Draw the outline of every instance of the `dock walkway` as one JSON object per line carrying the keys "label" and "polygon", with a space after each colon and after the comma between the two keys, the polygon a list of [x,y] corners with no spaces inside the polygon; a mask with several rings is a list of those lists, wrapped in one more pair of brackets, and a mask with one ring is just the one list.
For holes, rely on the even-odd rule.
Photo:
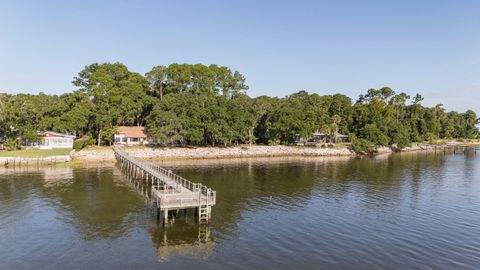
{"label": "dock walkway", "polygon": [[151,185],[151,198],[159,217],[162,210],[164,224],[168,218],[168,211],[194,208],[199,222],[203,223],[208,222],[211,216],[211,206],[216,205],[216,192],[210,188],[200,183],[194,183],[180,176],[175,174],[171,171],[137,158],[128,154],[122,149],[114,146],[113,150],[118,163],[122,171],[129,176],[142,180]]}

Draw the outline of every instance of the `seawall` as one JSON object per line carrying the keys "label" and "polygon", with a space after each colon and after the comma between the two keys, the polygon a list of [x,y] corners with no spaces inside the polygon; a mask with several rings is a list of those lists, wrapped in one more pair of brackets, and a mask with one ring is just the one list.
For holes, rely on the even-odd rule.
{"label": "seawall", "polygon": [[38,157],[0,157],[0,165],[7,168],[12,167],[16,168],[17,167],[25,167],[41,165],[52,165],[69,162],[73,159],[68,155],[62,155],[60,156]]}

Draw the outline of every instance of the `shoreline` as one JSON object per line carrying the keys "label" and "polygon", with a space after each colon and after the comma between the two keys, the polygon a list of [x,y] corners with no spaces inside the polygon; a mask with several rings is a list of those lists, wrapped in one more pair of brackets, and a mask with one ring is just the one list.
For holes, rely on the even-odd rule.
{"label": "shoreline", "polygon": [[[124,150],[128,153],[142,159],[160,161],[197,160],[206,160],[225,159],[248,158],[301,157],[340,157],[345,156],[354,157],[363,155],[348,148],[329,148],[275,145],[274,146],[258,145],[249,146],[245,145],[244,146],[226,147],[163,147],[159,148],[141,147],[125,147]],[[403,149],[396,149],[392,147],[380,147],[373,155],[423,151],[444,151],[455,147],[470,146],[478,146],[478,143],[449,142],[444,144],[438,145],[423,143],[417,143]],[[72,155],[72,159],[84,162],[115,162],[115,158],[111,147],[93,147],[84,149]]]}
{"label": "shoreline", "polygon": [[[206,160],[233,159],[266,158],[321,157],[329,158],[332,157],[346,157],[369,156],[364,154],[356,152],[347,148],[329,148],[275,145],[276,146],[254,145],[250,146],[244,145],[243,146],[227,147],[163,147],[159,148],[141,147],[124,147],[125,151],[130,154],[142,159],[156,161],[183,161]],[[93,147],[86,148],[78,152],[72,151],[69,155],[61,156],[39,157],[0,157],[0,164],[3,167],[9,167],[41,165],[67,164],[96,163],[108,164],[116,162],[112,147]],[[418,143],[400,150],[390,147],[380,147],[372,156],[379,155],[410,152],[427,151],[443,151],[452,150],[456,147],[480,147],[478,143],[451,142],[446,144],[437,145],[425,143],[422,144]]]}
{"label": "shoreline", "polygon": [[[159,148],[137,147],[125,147],[124,150],[128,153],[134,155],[135,157],[150,160],[190,160],[221,159],[268,157],[318,157],[351,156],[356,156],[355,152],[346,148],[316,148],[288,146],[264,146],[255,145],[251,146],[221,147],[197,147],[193,148],[171,147]],[[112,148],[88,148],[73,154],[73,159],[88,162],[96,161],[109,162],[115,162],[115,157]]]}
{"label": "shoreline", "polygon": [[0,165],[4,167],[12,167],[33,166],[48,165],[63,164],[73,162],[73,159],[71,155],[60,155],[44,157],[0,157]]}

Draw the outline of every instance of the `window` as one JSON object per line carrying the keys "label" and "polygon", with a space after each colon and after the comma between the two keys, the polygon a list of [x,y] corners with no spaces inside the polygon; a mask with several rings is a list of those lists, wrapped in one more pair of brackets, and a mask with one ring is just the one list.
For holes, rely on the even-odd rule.
{"label": "window", "polygon": [[139,138],[131,138],[131,141],[134,142],[139,142]]}

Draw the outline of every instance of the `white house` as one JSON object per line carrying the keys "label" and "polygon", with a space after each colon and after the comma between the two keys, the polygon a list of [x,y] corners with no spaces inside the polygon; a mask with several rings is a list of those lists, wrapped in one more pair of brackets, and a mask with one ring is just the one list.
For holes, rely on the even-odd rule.
{"label": "white house", "polygon": [[145,132],[145,128],[141,126],[117,126],[119,127],[115,127],[117,131],[117,132],[114,136],[114,144],[119,145],[141,145],[148,144],[148,137],[146,133]]}
{"label": "white house", "polygon": [[31,145],[32,146],[42,149],[66,148],[73,148],[73,143],[76,137],[74,135],[70,135],[66,134],[48,131],[39,134],[41,138],[41,140],[36,143]]}

